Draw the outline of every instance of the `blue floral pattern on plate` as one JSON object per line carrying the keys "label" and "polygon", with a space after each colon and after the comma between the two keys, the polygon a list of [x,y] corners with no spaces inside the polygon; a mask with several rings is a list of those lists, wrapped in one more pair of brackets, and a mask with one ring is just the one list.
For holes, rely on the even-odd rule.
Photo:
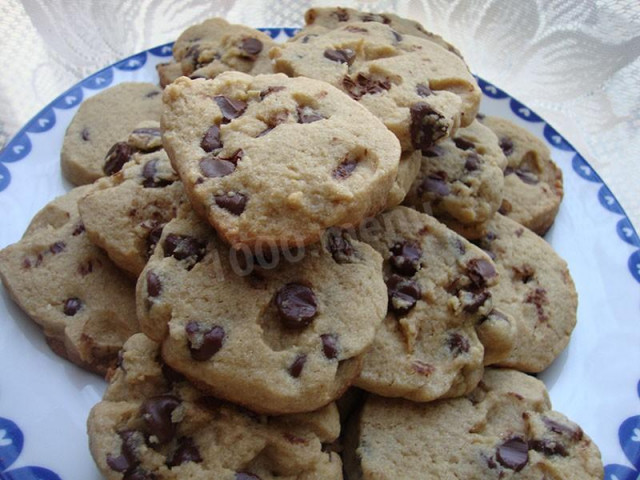
{"label": "blue floral pattern on plate", "polygon": [[[110,87],[114,80],[114,71],[130,72],[141,69],[148,61],[150,55],[160,58],[172,57],[172,43],[168,43],[128,57],[88,77],[65,92],[48,105],[21,130],[0,153],[0,192],[6,189],[11,181],[10,164],[27,158],[32,150],[32,143],[29,135],[46,132],[56,124],[56,110],[67,110],[77,108],[84,98],[83,89],[100,90]],[[585,181],[601,185],[597,194],[600,205],[610,214],[621,216],[616,225],[617,237],[627,244],[638,248],[628,258],[628,269],[635,281],[640,283],[640,238],[617,200],[596,172],[568,141],[527,106],[519,102],[507,93],[483,79],[476,77],[483,93],[489,98],[508,102],[510,109],[518,118],[530,123],[543,124],[543,136],[552,147],[568,152],[574,152],[570,166],[577,176]],[[61,480],[57,474],[45,468],[34,466],[21,467],[16,469],[10,469],[22,451],[24,440],[23,433],[13,421],[0,417],[0,480]],[[640,480],[640,415],[630,417],[623,421],[619,429],[619,440],[620,446],[631,466],[611,464],[605,466],[605,480]],[[292,28],[263,28],[272,38],[293,36],[297,30]],[[637,389],[640,395],[640,381]]]}

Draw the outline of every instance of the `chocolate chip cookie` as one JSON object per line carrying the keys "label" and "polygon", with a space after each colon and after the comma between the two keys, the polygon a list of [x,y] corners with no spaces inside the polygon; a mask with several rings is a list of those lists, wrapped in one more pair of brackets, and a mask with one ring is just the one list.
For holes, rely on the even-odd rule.
{"label": "chocolate chip cookie", "polygon": [[340,428],[337,410],[334,403],[316,412],[276,417],[262,416],[204,394],[159,360],[159,346],[140,333],[128,339],[122,352],[119,366],[113,373],[103,400],[92,408],[88,421],[89,444],[93,458],[105,478],[110,480],[133,479],[188,479],[261,480],[278,479],[289,480],[342,479],[342,464],[339,456],[324,447],[337,439]]}
{"label": "chocolate chip cookie", "polygon": [[374,215],[384,207],[397,174],[400,152],[397,139],[366,109],[329,84],[308,78],[289,78],[284,75],[261,75],[254,77],[238,72],[227,72],[211,80],[179,79],[164,90],[166,108],[162,120],[164,145],[195,210],[210,222],[225,240],[235,246],[255,248],[264,243],[283,246],[302,245],[316,242],[328,227],[359,223],[365,217]]}
{"label": "chocolate chip cookie", "polygon": [[180,205],[188,201],[181,183],[161,145],[161,135],[158,122],[141,124],[132,131],[126,142],[121,142],[115,151],[127,153],[118,157],[112,156],[114,165],[126,160],[115,174],[97,181],[94,188],[78,202],[79,211],[88,236],[93,243],[105,250],[113,262],[122,269],[137,277],[142,270],[159,237],[163,226],[175,216]]}
{"label": "chocolate chip cookie", "polygon": [[66,179],[76,185],[88,184],[110,173],[105,161],[111,147],[131,132],[138,123],[148,120],[159,121],[162,109],[161,90],[151,83],[125,82],[109,88],[83,101],[66,130],[61,152],[61,164],[62,172]]}
{"label": "chocolate chip cookie", "polygon": [[111,262],[105,253],[89,241],[77,210],[77,200],[91,190],[92,186],[84,186],[75,189],[53,201],[38,213],[22,239],[0,251],[0,276],[8,292],[25,313],[42,328],[49,345],[55,353],[90,371],[103,374],[115,363],[118,352],[127,338],[138,330],[135,306],[135,284]]}
{"label": "chocolate chip cookie", "polygon": [[372,396],[368,398],[360,414],[349,427],[344,456],[347,478],[368,479],[426,478],[440,480],[456,478],[472,480],[525,479],[600,480],[604,477],[602,461],[598,448],[581,428],[562,414],[552,410],[544,384],[535,378],[514,370],[502,369],[488,369],[478,387],[467,396],[423,404]]}
{"label": "chocolate chip cookie", "polygon": [[458,127],[469,125],[476,116],[481,94],[475,80],[462,59],[434,42],[411,35],[400,34],[388,25],[375,22],[355,22],[330,30],[318,31],[272,48],[270,54],[274,62],[274,71],[281,72],[293,77],[304,76],[326,81],[340,89],[374,113],[399,138],[403,151],[425,149],[453,134]]}
{"label": "chocolate chip cookie", "polygon": [[507,366],[527,372],[539,372],[547,368],[568,344],[577,319],[577,292],[566,263],[545,240],[518,223],[497,213],[488,224],[485,235],[476,243],[490,255],[494,262],[501,279],[500,283],[491,289],[495,307],[515,319],[518,340],[509,356],[498,363],[502,366]]}
{"label": "chocolate chip cookie", "polygon": [[370,345],[386,310],[387,296],[381,273],[382,259],[372,248],[337,231],[328,232],[319,243],[293,251],[264,250],[259,253],[231,249],[218,238],[212,228],[186,208],[164,228],[153,254],[139,278],[137,288],[138,313],[143,333],[162,343],[162,354],[166,363],[212,394],[263,413],[280,414],[314,410],[334,400],[351,384],[361,369],[361,356]]}
{"label": "chocolate chip cookie", "polygon": [[482,123],[491,129],[497,136],[501,147],[507,159],[507,165],[504,171],[504,182],[503,199],[499,212],[540,235],[544,235],[553,224],[563,197],[563,185],[562,172],[551,158],[550,151],[543,141],[527,130],[505,119],[491,116],[481,118]]}
{"label": "chocolate chip cookie", "polygon": [[[384,257],[384,274],[389,302],[387,314],[370,350],[365,354],[363,370],[354,385],[383,396],[401,397],[420,402],[463,395],[471,391],[481,378],[485,361],[494,361],[505,358],[514,343],[514,328],[509,318],[498,314],[493,308],[490,290],[499,279],[492,261],[485,253],[431,217],[404,207],[397,207],[378,216],[359,230],[359,237],[374,247]],[[490,355],[485,360],[485,349]],[[484,346],[480,339],[488,341]]]}
{"label": "chocolate chip cookie", "polygon": [[501,206],[504,180],[503,171],[506,161],[495,134],[480,122],[474,121],[470,126],[459,129],[453,137],[422,151],[422,157],[420,171],[407,196],[405,204],[420,211],[431,214],[465,237],[477,238],[482,234],[485,224]]}

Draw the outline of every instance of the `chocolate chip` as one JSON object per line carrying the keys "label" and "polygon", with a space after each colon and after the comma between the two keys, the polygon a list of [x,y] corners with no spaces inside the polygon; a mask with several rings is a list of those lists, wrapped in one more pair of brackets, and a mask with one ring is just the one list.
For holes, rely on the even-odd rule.
{"label": "chocolate chip", "polygon": [[474,258],[469,261],[466,267],[466,272],[474,287],[479,288],[485,287],[490,279],[494,278],[497,274],[495,267],[490,261],[480,258]]}
{"label": "chocolate chip", "polygon": [[260,99],[262,100],[267,96],[273,93],[285,90],[286,87],[282,86],[271,86],[260,92]]}
{"label": "chocolate chip", "polygon": [[296,110],[298,117],[298,123],[305,124],[311,123],[325,119],[326,117],[309,106],[298,106]]}
{"label": "chocolate chip", "polygon": [[205,177],[210,178],[217,178],[229,175],[235,171],[236,166],[233,162],[214,156],[208,156],[202,158],[199,162],[200,170]]}
{"label": "chocolate chip", "polygon": [[146,275],[147,287],[147,295],[153,298],[159,296],[162,290],[162,285],[161,281],[159,277],[156,273],[151,270],[148,270]]}
{"label": "chocolate chip", "polygon": [[208,153],[214,150],[219,149],[223,147],[220,137],[220,128],[216,125],[212,125],[205,133],[201,141],[200,145],[203,150]]}
{"label": "chocolate chip", "polygon": [[172,412],[182,403],[179,399],[172,395],[165,394],[151,397],[144,401],[141,407],[141,414],[147,430],[150,435],[155,436],[159,444],[165,444],[174,438],[176,430],[176,424],[172,420]]}
{"label": "chocolate chip", "polygon": [[85,232],[85,227],[83,223],[81,221],[79,224],[78,223],[72,233],[73,236],[77,236]]}
{"label": "chocolate chip", "polygon": [[121,480],[157,480],[156,475],[138,466],[134,470],[126,472]]}
{"label": "chocolate chip", "polygon": [[81,138],[85,141],[89,141],[90,139],[90,132],[88,128],[84,128],[81,132]]}
{"label": "chocolate chip", "polygon": [[144,188],[160,188],[164,187],[173,183],[173,180],[160,178],[156,178],[157,170],[157,164],[160,160],[156,158],[146,162],[143,168],[142,175],[144,179],[142,183]]}
{"label": "chocolate chip", "polygon": [[464,336],[457,332],[450,335],[447,340],[447,345],[449,349],[455,357],[465,353],[469,352],[470,348],[470,344],[468,339]]}
{"label": "chocolate chip", "polygon": [[544,305],[548,305],[547,291],[543,288],[537,287],[527,295],[524,302],[532,304],[535,306],[539,322],[546,322],[549,318],[544,309]]}
{"label": "chocolate chip", "polygon": [[438,196],[443,197],[448,195],[451,193],[450,188],[447,182],[447,176],[446,172],[438,172],[431,174],[424,178],[418,187],[418,194],[423,195],[426,193],[432,193]]}
{"label": "chocolate chip", "polygon": [[479,169],[480,165],[480,159],[476,152],[470,152],[467,156],[465,162],[464,168],[468,171],[475,171]]}
{"label": "chocolate chip", "polygon": [[545,425],[552,431],[558,434],[567,435],[571,440],[575,441],[579,441],[583,438],[584,434],[583,430],[577,425],[574,427],[562,424],[547,417],[543,417],[542,420]]}
{"label": "chocolate chip", "polygon": [[232,214],[237,216],[242,214],[245,210],[248,199],[246,195],[239,193],[231,194],[218,195],[214,196],[214,200],[217,206],[224,209],[228,211]]}
{"label": "chocolate chip", "polygon": [[83,307],[83,302],[79,298],[75,297],[71,297],[66,299],[64,304],[63,311],[65,315],[69,316],[73,316]]}
{"label": "chocolate chip", "polygon": [[475,144],[472,142],[463,138],[458,137],[453,139],[453,141],[457,148],[464,151],[469,150],[475,148]]}
{"label": "chocolate chip", "polygon": [[301,374],[307,359],[307,354],[298,354],[292,363],[289,368],[289,374],[294,378],[298,378]]}
{"label": "chocolate chip", "polygon": [[447,134],[447,126],[444,122],[444,116],[436,111],[426,103],[418,102],[410,107],[411,124],[410,125],[410,133],[413,147],[417,150],[424,150],[432,146],[438,140]]}
{"label": "chocolate chip", "polygon": [[531,449],[544,454],[548,456],[557,455],[564,457],[568,456],[568,452],[565,446],[561,443],[557,441],[545,439],[539,440],[534,439],[528,442],[528,447]]}
{"label": "chocolate chip", "polygon": [[167,462],[167,466],[174,467],[189,462],[200,463],[202,462],[202,458],[198,449],[191,437],[180,437],[177,442],[178,445],[171,458]]}
{"label": "chocolate chip", "polygon": [[111,469],[121,473],[134,470],[139,465],[139,461],[136,454],[136,450],[144,441],[142,433],[134,430],[124,430],[117,433],[121,439],[121,453],[118,457],[107,453],[107,463]]}
{"label": "chocolate chip", "polygon": [[349,177],[353,172],[356,168],[358,163],[357,159],[353,158],[345,157],[341,163],[332,171],[332,177],[339,180],[345,179]]}
{"label": "chocolate chip", "polygon": [[338,356],[339,350],[338,338],[336,334],[321,334],[321,341],[322,343],[324,356],[328,359],[333,359]]}
{"label": "chocolate chip", "polygon": [[343,29],[351,33],[367,33],[369,32],[367,29],[355,26],[350,25],[346,27]]}
{"label": "chocolate chip", "polygon": [[103,169],[104,173],[109,176],[114,174],[120,171],[125,163],[130,160],[131,155],[137,150],[126,142],[118,142],[110,148],[105,157],[105,161]]}
{"label": "chocolate chip", "polygon": [[432,92],[428,85],[421,83],[416,85],[416,91],[418,95],[422,97],[426,97],[431,96]]}
{"label": "chocolate chip", "polygon": [[190,321],[185,328],[189,344],[190,353],[192,358],[197,361],[207,361],[221,349],[224,343],[226,336],[224,329],[218,326],[207,327],[196,321]]}
{"label": "chocolate chip", "polygon": [[523,469],[528,462],[528,444],[522,437],[512,437],[497,447],[496,454],[496,458],[500,464],[506,468],[513,470],[517,472]]}
{"label": "chocolate chip", "polygon": [[422,254],[422,251],[419,245],[414,242],[408,241],[394,243],[390,250],[393,255],[389,258],[389,262],[393,270],[401,275],[410,277],[414,275],[420,267],[420,262]]}
{"label": "chocolate chip", "polygon": [[374,94],[389,90],[391,87],[391,82],[387,79],[378,79],[370,78],[359,72],[355,79],[355,80],[348,76],[344,76],[342,83],[344,89],[350,96],[356,100],[360,100],[361,97],[367,94]]}
{"label": "chocolate chip", "polygon": [[512,140],[508,137],[503,137],[499,139],[499,145],[503,152],[505,156],[509,156],[513,153],[514,149],[514,144]]}
{"label": "chocolate chip", "polygon": [[221,96],[215,96],[214,100],[220,109],[224,119],[228,122],[238,117],[243,114],[247,107],[247,103],[241,100],[232,99],[228,97],[219,95]]}
{"label": "chocolate chip", "polygon": [[401,276],[393,274],[386,281],[389,298],[389,303],[388,308],[398,314],[405,314],[413,308],[422,295],[421,289],[419,284],[413,280],[405,278]]}
{"label": "chocolate chip", "polygon": [[190,236],[173,234],[171,233],[166,236],[163,244],[164,254],[165,257],[173,256],[176,260],[182,260],[189,259],[196,263],[202,260],[206,252],[206,243],[203,241]]}
{"label": "chocolate chip", "polygon": [[312,289],[307,286],[296,283],[288,283],[277,291],[275,298],[275,304],[281,320],[285,327],[295,329],[304,328],[309,325],[318,312],[317,299]]}
{"label": "chocolate chip", "polygon": [[66,249],[66,245],[64,241],[59,241],[54,243],[49,247],[49,251],[54,255],[60,253]]}
{"label": "chocolate chip", "polygon": [[425,362],[418,360],[414,360],[411,365],[412,369],[416,372],[424,376],[428,376],[432,374],[435,370],[434,366]]}
{"label": "chocolate chip", "polygon": [[153,226],[147,235],[146,245],[147,245],[146,255],[148,259],[153,253],[154,249],[161,237],[164,226],[164,223]]}
{"label": "chocolate chip", "polygon": [[113,470],[121,473],[125,472],[131,468],[132,466],[124,455],[120,455],[116,457],[112,456],[111,454],[107,454],[106,461],[108,466]]}
{"label": "chocolate chip", "polygon": [[539,180],[538,176],[534,173],[528,170],[520,168],[514,169],[507,167],[504,172],[505,176],[510,174],[515,173],[522,182],[532,185],[538,184]]}
{"label": "chocolate chip", "polygon": [[440,146],[439,145],[435,145],[423,150],[422,151],[422,155],[429,158],[439,157],[443,155],[445,153],[444,149]]}
{"label": "chocolate chip", "polygon": [[344,63],[348,65],[352,64],[355,58],[355,52],[350,49],[326,49],[324,52],[324,57],[332,61],[340,63]]}
{"label": "chocolate chip", "polygon": [[235,475],[235,480],[262,480],[260,476],[251,473],[243,472],[237,472]]}
{"label": "chocolate chip", "polygon": [[462,292],[462,299],[463,310],[468,313],[476,313],[485,303],[491,297],[491,293],[487,290],[482,290],[473,292],[466,291]]}
{"label": "chocolate chip", "polygon": [[255,38],[250,37],[242,40],[240,47],[243,51],[252,56],[258,55],[262,51],[263,47],[263,43],[259,40]]}
{"label": "chocolate chip", "polygon": [[403,39],[402,35],[396,31],[395,30],[391,30],[391,32],[393,36],[396,43],[398,43],[402,41]]}
{"label": "chocolate chip", "polygon": [[334,260],[339,264],[351,263],[354,257],[355,251],[351,242],[344,231],[337,229],[331,229],[327,235],[326,248],[332,256]]}

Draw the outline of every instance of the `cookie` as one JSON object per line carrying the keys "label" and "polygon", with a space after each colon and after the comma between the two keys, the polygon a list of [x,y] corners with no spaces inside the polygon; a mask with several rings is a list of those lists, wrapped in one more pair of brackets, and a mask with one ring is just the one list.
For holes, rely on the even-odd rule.
{"label": "cookie", "polygon": [[237,251],[230,248],[216,236],[214,230],[189,210],[185,209],[165,227],[153,254],[139,278],[137,288],[138,314],[143,332],[162,344],[162,354],[165,362],[214,395],[262,413],[279,414],[314,410],[334,400],[351,384],[361,368],[361,356],[370,345],[386,310],[386,290],[381,274],[382,259],[373,249],[338,232],[328,232],[320,243],[293,251],[268,250],[254,256],[246,250]]}
{"label": "cookie", "polygon": [[92,408],[87,422],[90,451],[99,469],[107,480],[136,479],[217,479],[224,480],[287,479],[291,480],[342,479],[342,465],[339,455],[324,449],[337,438],[340,428],[336,406],[332,404],[316,412],[276,417],[262,416],[205,395],[159,361],[159,346],[140,333],[128,339],[122,352],[120,365],[113,374],[103,400]]}
{"label": "cookie", "polygon": [[495,307],[515,319],[518,340],[508,357],[499,362],[500,365],[514,368],[527,372],[539,372],[547,368],[566,347],[577,320],[577,293],[567,265],[544,239],[507,217],[497,214],[488,224],[484,237],[477,242],[493,259],[501,279],[500,283],[491,289]]}
{"label": "cookie", "polygon": [[195,210],[210,222],[228,243],[255,248],[263,243],[279,245],[303,245],[316,242],[328,227],[359,223],[365,217],[374,215],[384,207],[397,173],[400,153],[397,139],[367,110],[344,94],[326,83],[306,78],[289,78],[284,75],[261,75],[254,77],[238,72],[227,72],[212,80],[179,79],[164,90],[166,108],[162,120],[164,145]]}
{"label": "cookie", "polygon": [[109,260],[105,253],[89,241],[77,210],[78,199],[93,187],[84,185],[53,201],[38,213],[22,239],[0,251],[0,275],[7,291],[28,316],[41,327],[49,345],[55,353],[90,371],[103,374],[115,363],[118,352],[127,338],[138,330],[135,302],[135,284]]}
{"label": "cookie", "polygon": [[64,177],[73,184],[80,185],[91,183],[97,179],[109,174],[105,169],[105,157],[113,145],[127,135],[138,123],[148,120],[159,121],[162,109],[161,90],[151,83],[125,82],[109,88],[83,101],[66,130],[61,152],[61,166]]}
{"label": "cookie", "polygon": [[349,8],[333,7],[321,7],[308,9],[304,15],[306,27],[302,29],[303,36],[309,27],[323,27],[329,29],[334,29],[343,26],[347,23],[362,22],[375,22],[387,25],[400,34],[405,34],[424,38],[435,43],[460,57],[460,53],[455,47],[438,35],[426,30],[419,22],[390,13],[383,13],[379,14],[370,12],[364,12]]}
{"label": "cookie", "polygon": [[431,214],[450,227],[467,238],[477,238],[484,231],[484,225],[501,206],[504,178],[502,169],[506,161],[495,134],[480,122],[474,121],[470,126],[459,129],[453,137],[445,140],[434,146],[422,151],[420,171],[407,196],[405,204],[420,211]]}
{"label": "cookie", "polygon": [[398,172],[396,178],[388,195],[385,210],[390,209],[402,203],[406,197],[417,177],[420,171],[421,159],[421,154],[418,150],[414,152],[406,152],[401,156],[398,167]]}
{"label": "cookie", "polygon": [[161,139],[158,122],[139,125],[130,135],[125,143],[127,147],[119,150],[134,151],[118,172],[110,176],[96,181],[94,189],[78,201],[79,211],[89,239],[95,244],[105,250],[115,264],[135,277],[139,275],[152,251],[164,225],[175,216],[181,204],[188,202],[183,187],[164,150],[154,148],[155,142]]}
{"label": "cookie", "polygon": [[[507,317],[501,317],[493,310],[490,289],[499,279],[491,260],[484,252],[450,230],[433,218],[404,207],[397,207],[380,215],[359,230],[359,238],[373,246],[384,258],[383,268],[389,300],[387,314],[370,350],[365,354],[362,372],[355,382],[356,386],[383,396],[401,397],[420,402],[431,401],[438,398],[464,395],[474,388],[482,376],[485,360],[485,349],[489,352],[491,361],[505,357],[514,342],[514,328]],[[476,329],[482,330],[483,339],[492,341],[483,346]]]}
{"label": "cookie", "polygon": [[359,417],[349,427],[344,457],[347,479],[408,479],[427,478],[435,480],[463,479],[474,480],[525,479],[601,480],[605,477],[599,449],[581,428],[562,414],[552,409],[544,383],[521,372],[505,369],[488,369],[479,386],[468,396],[423,404],[372,396],[367,399]]}
{"label": "cookie", "polygon": [[162,89],[174,81],[181,76],[183,76],[181,63],[173,61],[170,62],[162,63],[156,65],[156,69],[159,79],[159,84]]}
{"label": "cookie", "polygon": [[273,39],[265,33],[244,25],[231,24],[222,18],[210,18],[199,24],[189,27],[178,37],[173,47],[173,56],[175,61],[181,64],[182,75],[190,76],[194,78],[213,78],[222,72],[231,71],[238,71],[254,75],[272,73],[271,63],[268,54],[269,49],[275,45]]}
{"label": "cookie", "polygon": [[458,127],[470,124],[476,115],[481,96],[479,87],[462,59],[432,41],[410,35],[401,35],[387,25],[375,22],[347,23],[337,29],[320,31],[274,47],[270,52],[274,65],[274,71],[284,73],[292,77],[305,76],[325,81],[340,89],[363,105],[382,121],[399,138],[403,152],[425,149],[453,134]]}
{"label": "cookie", "polygon": [[507,160],[507,165],[504,171],[504,182],[503,199],[499,212],[540,235],[544,235],[553,224],[563,197],[563,179],[562,172],[552,159],[549,148],[536,135],[510,121],[498,117],[486,116],[481,119],[482,123],[491,129],[497,136]]}

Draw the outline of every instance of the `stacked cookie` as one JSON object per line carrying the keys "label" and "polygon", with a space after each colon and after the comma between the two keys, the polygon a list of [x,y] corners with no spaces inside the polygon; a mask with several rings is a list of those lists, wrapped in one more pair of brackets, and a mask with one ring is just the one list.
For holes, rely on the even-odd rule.
{"label": "stacked cookie", "polygon": [[[62,158],[64,176],[80,186],[43,209],[21,241],[0,252],[0,274],[9,293],[43,329],[54,351],[84,367],[108,375],[110,383],[104,398],[92,411],[88,423],[91,451],[100,470],[109,479],[212,478],[396,478],[496,478],[570,478],[603,478],[598,450],[580,428],[552,410],[542,384],[527,374],[544,370],[566,346],[576,320],[577,296],[566,265],[540,236],[552,225],[562,197],[562,177],[542,142],[506,120],[478,115],[481,93],[458,50],[409,19],[339,8],[309,9],[305,27],[287,43],[276,45],[262,33],[215,18],[186,30],[174,45],[174,61],[157,67],[163,92],[149,84],[121,84],[84,102],[66,133]],[[413,451],[428,454],[426,465],[409,459]],[[65,283],[46,280],[64,274]],[[459,455],[468,443],[478,446]],[[430,452],[433,438],[443,439]]]}

